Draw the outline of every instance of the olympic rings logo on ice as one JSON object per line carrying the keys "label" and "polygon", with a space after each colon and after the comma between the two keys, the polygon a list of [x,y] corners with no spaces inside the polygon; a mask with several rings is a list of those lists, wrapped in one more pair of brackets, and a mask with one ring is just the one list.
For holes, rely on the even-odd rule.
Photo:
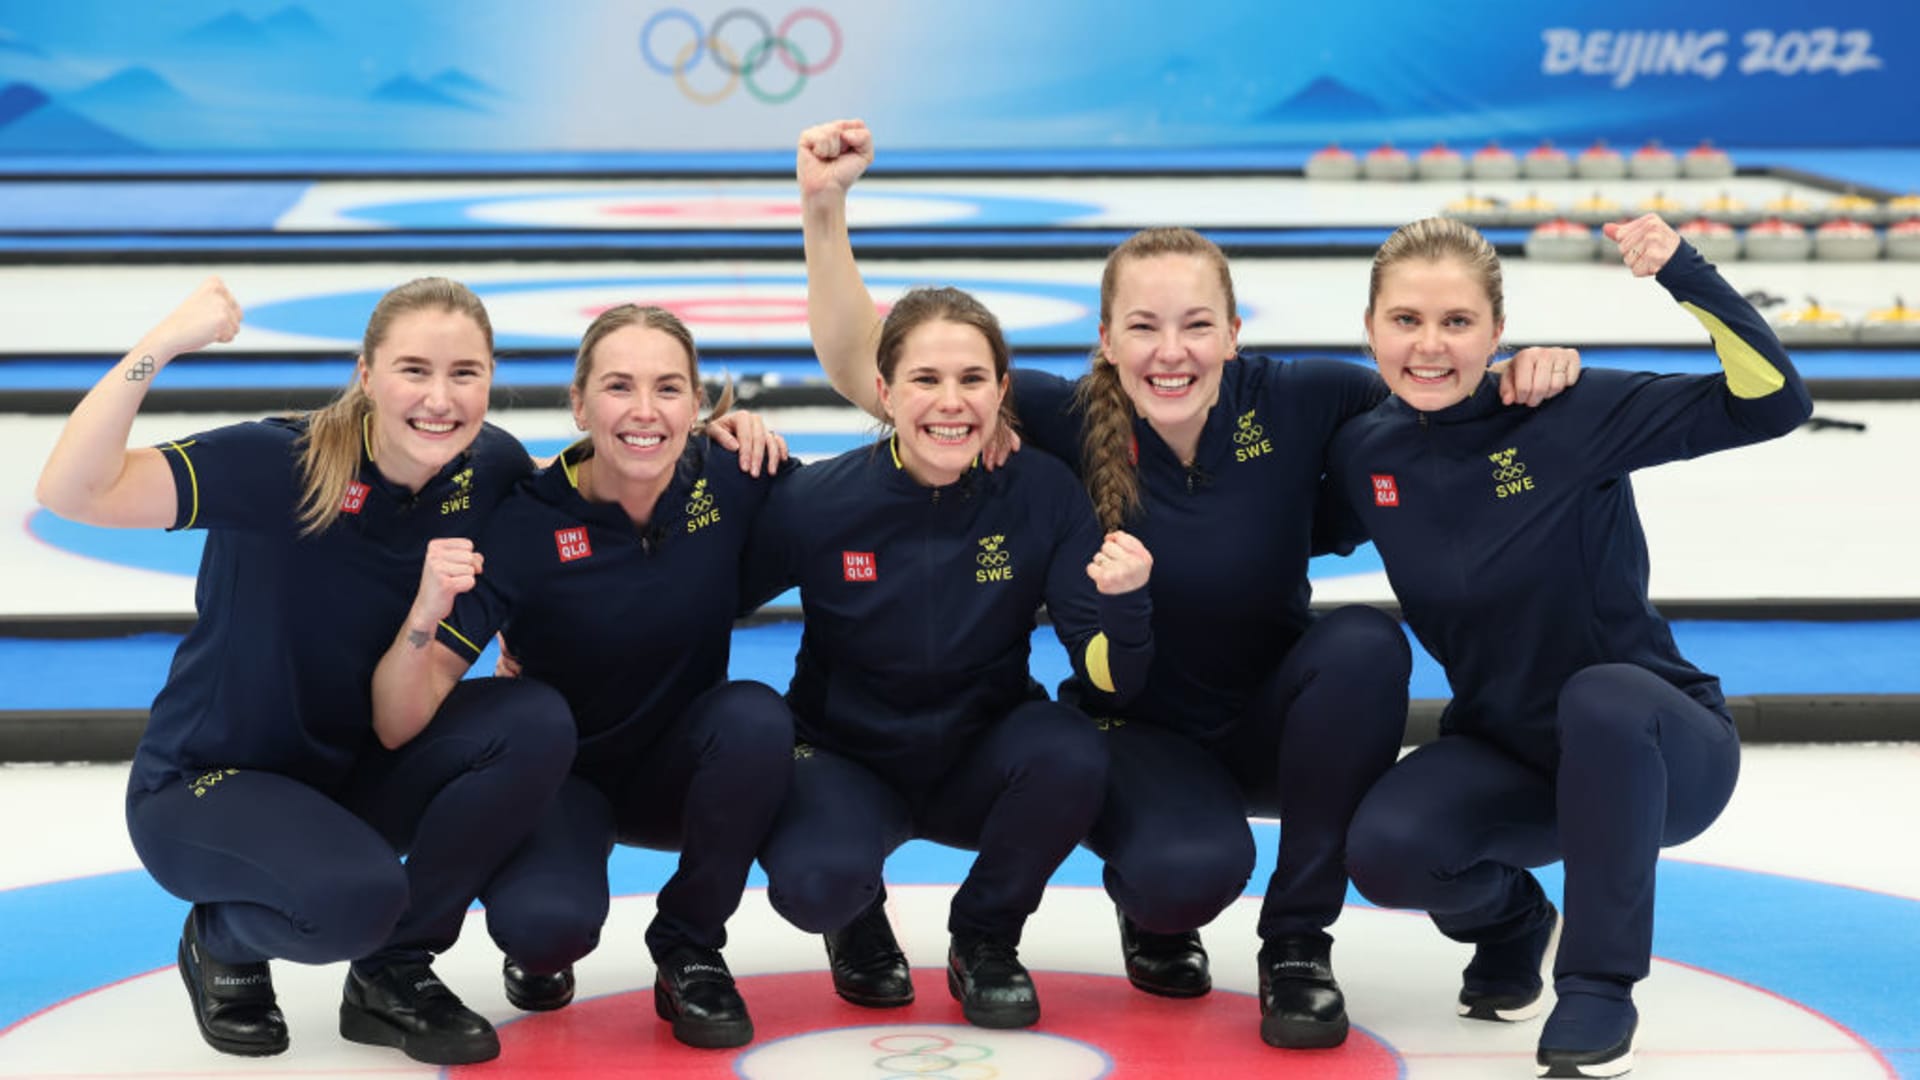
{"label": "olympic rings logo on ice", "polygon": [[[639,32],[640,57],[654,71],[672,78],[684,97],[700,105],[712,105],[728,98],[741,86],[762,104],[779,104],[797,97],[809,78],[827,70],[839,59],[843,43],[840,26],[826,11],[809,7],[795,8],[776,26],[757,11],[742,7],[724,11],[705,28],[691,12],[681,8],[663,8],[648,18]],[[825,54],[811,60],[794,40],[792,32],[803,22],[818,24],[830,39]],[[717,89],[697,89],[688,75],[708,60],[725,75]],[[770,89],[758,78],[776,58],[793,77],[785,89]],[[757,38],[740,49],[741,33],[757,33]],[[729,30],[736,42],[728,44]],[[683,39],[676,49],[674,40]]]}
{"label": "olympic rings logo on ice", "polygon": [[994,1052],[987,1046],[957,1043],[951,1039],[933,1033],[901,1033],[874,1038],[869,1045],[884,1055],[872,1063],[881,1072],[884,1080],[994,1080],[1001,1075],[997,1067],[984,1063]]}

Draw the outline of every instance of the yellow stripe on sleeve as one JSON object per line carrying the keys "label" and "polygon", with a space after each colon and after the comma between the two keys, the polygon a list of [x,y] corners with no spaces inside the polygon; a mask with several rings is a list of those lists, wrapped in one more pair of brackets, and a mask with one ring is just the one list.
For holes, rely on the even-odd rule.
{"label": "yellow stripe on sleeve", "polygon": [[476,657],[482,652],[481,648],[473,643],[447,622],[443,620],[438,625],[458,640],[473,652]]}
{"label": "yellow stripe on sleeve", "polygon": [[1785,377],[1757,350],[1743,339],[1715,315],[1690,302],[1681,305],[1698,319],[1712,336],[1716,353],[1727,376],[1729,387],[1734,396],[1743,399],[1755,399],[1765,397],[1784,388]]}
{"label": "yellow stripe on sleeve", "polygon": [[1087,643],[1084,656],[1086,670],[1091,681],[1096,688],[1104,692],[1112,693],[1115,689],[1115,684],[1110,671],[1109,654],[1109,642],[1104,632],[1095,634]]}
{"label": "yellow stripe on sleeve", "polygon": [[191,528],[197,519],[198,511],[198,495],[197,474],[190,459],[185,450],[185,444],[171,442],[167,445],[181,457],[189,478],[190,494],[190,511],[188,519],[178,528],[184,529]]}

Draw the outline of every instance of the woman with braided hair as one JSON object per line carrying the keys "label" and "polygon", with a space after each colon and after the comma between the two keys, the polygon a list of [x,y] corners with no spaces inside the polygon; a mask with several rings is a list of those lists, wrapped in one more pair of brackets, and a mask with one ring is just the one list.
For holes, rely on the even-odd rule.
{"label": "woman with braided hair", "polygon": [[[1317,618],[1308,608],[1307,559],[1323,545],[1313,527],[1327,446],[1341,423],[1374,407],[1387,393],[1378,377],[1356,365],[1323,360],[1283,361],[1238,354],[1239,323],[1228,262],[1217,246],[1190,229],[1155,228],[1134,235],[1109,257],[1102,277],[1099,345],[1079,382],[1015,369],[1012,392],[1024,440],[1069,463],[1088,486],[1104,527],[1138,540],[1153,557],[1153,633],[1158,646],[1144,689],[1124,705],[1104,700],[1077,678],[1061,686],[1061,696],[1103,721],[1110,757],[1106,802],[1085,843],[1105,860],[1105,885],[1117,904],[1127,976],[1142,991],[1178,998],[1206,994],[1212,977],[1197,931],[1240,895],[1256,863],[1249,812],[1282,817],[1284,834],[1259,917],[1261,1035],[1271,1045],[1296,1049],[1339,1045],[1349,1032],[1345,1003],[1330,966],[1331,926],[1345,901],[1345,830],[1362,796],[1396,758],[1405,722],[1410,651],[1398,624],[1376,609],[1350,606]],[[836,390],[872,413],[878,316],[855,263],[846,221],[846,192],[873,160],[871,133],[859,120],[816,125],[801,135],[796,166],[802,190],[811,327],[815,348]],[[1528,350],[1515,357],[1506,390],[1530,405],[1563,388],[1577,370],[1566,350]]]}

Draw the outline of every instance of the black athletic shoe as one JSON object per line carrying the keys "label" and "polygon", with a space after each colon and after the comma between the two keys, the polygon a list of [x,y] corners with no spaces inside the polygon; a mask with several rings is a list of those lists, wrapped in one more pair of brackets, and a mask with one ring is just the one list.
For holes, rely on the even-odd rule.
{"label": "black athletic shoe", "polygon": [[1019,960],[1015,946],[991,938],[965,943],[955,939],[950,949],[947,977],[949,991],[961,1004],[963,1015],[972,1024],[986,1028],[1007,1029],[1031,1026],[1039,1020],[1040,1009],[1036,990],[1029,974]]}
{"label": "black athletic shoe", "polygon": [[403,962],[389,965],[367,976],[350,967],[344,985],[340,1016],[341,1037],[357,1043],[396,1047],[413,1060],[440,1065],[468,1064],[491,1060],[500,1054],[500,1044],[495,1030],[485,1018],[465,1006],[457,996],[442,983],[426,962]]}
{"label": "black athletic shoe", "polygon": [[1637,1026],[1637,1013],[1626,985],[1598,979],[1562,978],[1557,985],[1557,1002],[1542,1029],[1536,1056],[1539,1076],[1558,1078],[1602,1078],[1619,1076],[1633,1069],[1633,1041]]}
{"label": "black athletic shoe", "polygon": [[1330,941],[1323,936],[1278,939],[1264,944],[1258,957],[1262,1040],[1271,1046],[1290,1049],[1314,1049],[1335,1047],[1345,1042],[1350,1028],[1342,994],[1330,967]]}
{"label": "black athletic shoe", "polygon": [[551,1011],[566,1007],[573,998],[575,990],[575,977],[571,965],[555,973],[539,975],[529,973],[509,956],[503,960],[503,984],[505,995],[509,1002],[521,1010],[538,1012]]}
{"label": "black athletic shoe", "polygon": [[884,908],[885,895],[883,891],[870,907],[845,927],[824,935],[834,989],[839,996],[853,1004],[874,1009],[911,1005],[915,997],[908,963],[897,942]]}
{"label": "black athletic shoe", "polygon": [[706,1049],[725,1049],[745,1045],[753,1039],[753,1026],[745,1004],[719,951],[683,944],[658,961],[654,997],[657,1016],[671,1023],[674,1037],[686,1045]]}
{"label": "black athletic shoe", "polygon": [[208,1044],[221,1052],[246,1056],[270,1056],[284,1052],[289,1046],[288,1028],[277,1003],[268,962],[228,964],[212,959],[201,950],[191,910],[177,949],[177,965],[190,998],[199,1032]]}
{"label": "black athletic shoe", "polygon": [[1206,995],[1211,989],[1209,960],[1197,930],[1171,934],[1156,933],[1142,929],[1123,912],[1117,910],[1122,951],[1127,977],[1134,987],[1147,993],[1174,998],[1192,998]]}
{"label": "black athletic shoe", "polygon": [[1545,1005],[1543,969],[1549,965],[1560,930],[1560,916],[1553,904],[1542,895],[1539,908],[1516,937],[1503,942],[1484,942],[1476,945],[1474,956],[1464,971],[1457,1009],[1459,1016],[1485,1021],[1514,1022],[1532,1019],[1541,1012]]}

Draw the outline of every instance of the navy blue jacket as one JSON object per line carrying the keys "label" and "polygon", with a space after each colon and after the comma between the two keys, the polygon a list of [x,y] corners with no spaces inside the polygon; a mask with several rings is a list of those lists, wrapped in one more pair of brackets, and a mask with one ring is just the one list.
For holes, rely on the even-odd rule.
{"label": "navy blue jacket", "polygon": [[1468,400],[1426,415],[1395,398],[1342,429],[1334,447],[1333,478],[1376,542],[1409,625],[1447,673],[1454,695],[1441,729],[1483,736],[1543,768],[1558,760],[1554,709],[1566,679],[1589,665],[1618,661],[1643,666],[1711,709],[1725,710],[1719,683],[1684,660],[1648,597],[1648,554],[1628,475],[1634,469],[1762,441],[1790,432],[1811,413],[1808,392],[1765,320],[1685,243],[1656,278],[1710,330],[1724,371],[1707,377],[1588,369],[1575,386],[1536,409],[1501,404],[1495,379],[1489,376]]}
{"label": "navy blue jacket", "polygon": [[697,435],[645,528],[638,530],[622,506],[585,500],[574,483],[575,451],[520,484],[493,514],[475,544],[486,561],[475,589],[459,597],[436,637],[471,663],[498,629],[527,676],[549,684],[567,698],[581,737],[575,769],[602,780],[648,748],[697,696],[727,679],[732,623],[739,605],[740,557],[774,477],[753,478],[738,470],[736,455]]}
{"label": "navy blue jacket", "polygon": [[[1387,392],[1376,374],[1355,364],[1328,360],[1277,361],[1246,355],[1225,364],[1217,402],[1207,417],[1193,468],[1187,468],[1143,418],[1134,422],[1143,509],[1124,525],[1155,558],[1151,583],[1155,655],[1145,687],[1130,703],[1106,712],[1203,736],[1223,731],[1239,720],[1255,691],[1278,666],[1311,622],[1307,561],[1316,548],[1315,509],[1329,444],[1341,423],[1372,408]],[[1014,396],[1024,440],[1080,469],[1083,416],[1071,406],[1075,384],[1048,374],[1015,370]],[[1082,687],[1066,686],[1062,697],[1077,697]]]}
{"label": "navy blue jacket", "polygon": [[208,529],[196,589],[198,620],[178,648],[167,681],[156,698],[135,760],[133,784],[152,791],[178,775],[221,767],[275,771],[331,792],[345,779],[357,755],[373,745],[370,678],[399,630],[418,588],[426,543],[434,537],[473,534],[492,507],[533,464],[517,439],[488,424],[470,447],[415,494],[388,482],[363,450],[361,468],[336,522],[318,534],[301,537],[296,516],[301,484],[298,462],[304,419],[275,419],[220,428],[159,447],[173,472],[178,502],[173,529]]}
{"label": "navy blue jacket", "polygon": [[800,587],[806,627],[788,696],[802,740],[858,759],[897,781],[931,780],[950,768],[978,733],[1022,701],[1046,697],[1029,674],[1030,637],[1042,602],[1077,674],[1118,700],[1137,691],[1152,653],[1148,588],[1113,597],[1099,594],[1084,569],[1103,541],[1086,492],[1059,461],[1024,452],[994,472],[973,467],[951,486],[924,488],[900,464],[890,440],[806,468],[776,489],[757,523],[747,565],[749,601],[762,601],[788,586]]}

